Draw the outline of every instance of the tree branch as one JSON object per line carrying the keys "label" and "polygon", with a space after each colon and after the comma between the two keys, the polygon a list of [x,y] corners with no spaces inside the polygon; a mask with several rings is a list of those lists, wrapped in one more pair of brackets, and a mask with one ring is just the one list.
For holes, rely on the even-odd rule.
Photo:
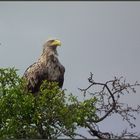
{"label": "tree branch", "polygon": [[[119,114],[122,118],[122,119],[127,121],[129,124],[131,128],[135,127],[135,124],[131,122],[130,118],[134,119],[134,120],[136,119],[133,114],[134,113],[140,113],[140,106],[138,105],[136,109],[134,109],[126,104],[122,103],[119,102],[119,100],[121,95],[126,95],[125,92],[129,94],[130,93],[136,93],[135,87],[140,85],[137,81],[133,84],[126,83],[126,82],[125,78],[123,81],[123,77],[118,78],[114,77],[114,80],[111,80],[104,83],[96,82],[93,79],[93,75],[94,74],[90,73],[90,78],[89,76],[88,80],[90,84],[87,88],[83,89],[78,89],[84,94],[84,98],[88,93],[98,99],[98,103],[97,101],[98,106],[96,108],[98,114],[98,112],[101,114],[97,115],[99,118],[94,120],[95,119],[87,118],[86,124],[85,126],[91,131],[89,131],[92,136],[97,137],[101,139],[109,139],[112,137],[117,138],[132,137],[138,137],[138,135],[136,135],[130,132],[124,131],[123,132],[121,136],[120,134],[120,137],[113,135],[111,134],[113,133],[104,133],[90,125],[92,124],[94,125],[96,124],[103,121],[106,118],[111,115],[115,113]],[[92,93],[88,91],[94,86],[96,86],[97,85],[102,87],[100,91]],[[101,117],[99,117],[100,115]],[[102,114],[104,115],[101,115]]]}

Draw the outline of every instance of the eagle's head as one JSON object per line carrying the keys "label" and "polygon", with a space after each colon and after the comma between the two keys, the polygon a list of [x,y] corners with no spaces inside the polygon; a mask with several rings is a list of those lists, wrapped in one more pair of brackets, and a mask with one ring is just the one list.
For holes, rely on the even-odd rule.
{"label": "eagle's head", "polygon": [[61,41],[57,39],[52,39],[47,41],[46,41],[43,46],[43,52],[44,52],[48,50],[56,51],[57,46],[61,46]]}

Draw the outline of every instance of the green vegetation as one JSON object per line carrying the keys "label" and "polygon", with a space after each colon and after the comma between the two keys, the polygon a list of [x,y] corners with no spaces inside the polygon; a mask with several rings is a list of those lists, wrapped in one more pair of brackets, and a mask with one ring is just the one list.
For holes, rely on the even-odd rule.
{"label": "green vegetation", "polygon": [[4,138],[5,139],[26,138],[24,139],[31,138],[39,138],[54,139],[58,138],[62,136],[67,136],[73,139],[76,135],[76,131],[77,127],[86,127],[86,121],[89,119],[94,119],[98,118],[96,114],[96,110],[95,106],[97,101],[98,100],[94,97],[86,100],[80,103],[77,98],[71,94],[69,94],[64,90],[59,89],[56,83],[51,83],[46,81],[45,80],[41,86],[40,91],[36,96],[26,90],[26,81],[21,77],[17,74],[17,70],[14,68],[1,68],[0,71],[0,139]]}

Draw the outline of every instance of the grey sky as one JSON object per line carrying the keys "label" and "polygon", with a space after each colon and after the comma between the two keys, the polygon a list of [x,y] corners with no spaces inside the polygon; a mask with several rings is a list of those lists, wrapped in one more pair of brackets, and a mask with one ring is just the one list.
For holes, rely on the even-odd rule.
{"label": "grey sky", "polygon": [[[0,67],[12,67],[14,66],[19,69],[19,74],[22,75],[27,67],[37,60],[42,51],[42,45],[45,40],[51,37],[59,38],[62,42],[62,47],[58,48],[59,58],[61,62],[66,68],[64,88],[80,97],[80,93],[77,88],[85,88],[88,84],[87,79],[90,72],[93,72],[94,76],[97,81],[103,81],[110,80],[115,76],[124,76],[128,81],[133,82],[137,80],[140,81],[139,71],[140,72],[140,21],[140,2],[74,2],[41,2],[0,2],[0,43],[1,41],[0,49]],[[140,104],[140,96],[138,92],[136,95],[123,100],[131,104]],[[114,130],[120,130],[121,124],[118,124],[119,121],[111,125],[111,126],[116,125],[117,129],[114,126]],[[140,132],[140,119],[136,121],[139,126],[135,129]],[[103,128],[107,128],[104,130],[110,130],[110,126],[107,126],[108,121]],[[136,89],[139,93],[140,88]]]}

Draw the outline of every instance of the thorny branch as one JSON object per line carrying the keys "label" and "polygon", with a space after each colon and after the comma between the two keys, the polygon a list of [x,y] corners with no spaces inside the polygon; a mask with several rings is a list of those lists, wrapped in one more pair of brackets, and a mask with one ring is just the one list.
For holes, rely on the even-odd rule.
{"label": "thorny branch", "polygon": [[[91,73],[89,79],[88,77],[88,81],[90,84],[87,88],[83,89],[79,89],[84,95],[85,97],[88,93],[89,94],[97,98],[98,100],[97,109],[97,113],[99,117],[99,118],[95,120],[87,119],[86,126],[89,130],[89,133],[94,137],[96,137],[102,139],[110,139],[115,138],[115,139],[134,138],[140,138],[139,134],[132,133],[127,131],[127,129],[123,131],[121,135],[119,136],[115,135],[111,133],[105,132],[106,133],[101,132],[99,128],[98,123],[102,121],[109,116],[110,116],[115,113],[120,115],[121,116],[123,120],[127,121],[131,128],[135,128],[135,124],[131,122],[131,119],[137,119],[134,117],[134,113],[140,114],[140,106],[138,105],[136,109],[135,109],[131,107],[126,104],[120,102],[120,98],[121,96],[126,94],[127,93],[136,93],[135,87],[140,85],[137,81],[133,84],[126,83],[126,80],[121,77],[120,78],[114,77],[114,80],[111,80],[104,83],[95,82],[93,78],[93,74]],[[89,92],[89,90],[90,90],[96,86],[100,86],[101,88],[99,91],[95,92]]]}

